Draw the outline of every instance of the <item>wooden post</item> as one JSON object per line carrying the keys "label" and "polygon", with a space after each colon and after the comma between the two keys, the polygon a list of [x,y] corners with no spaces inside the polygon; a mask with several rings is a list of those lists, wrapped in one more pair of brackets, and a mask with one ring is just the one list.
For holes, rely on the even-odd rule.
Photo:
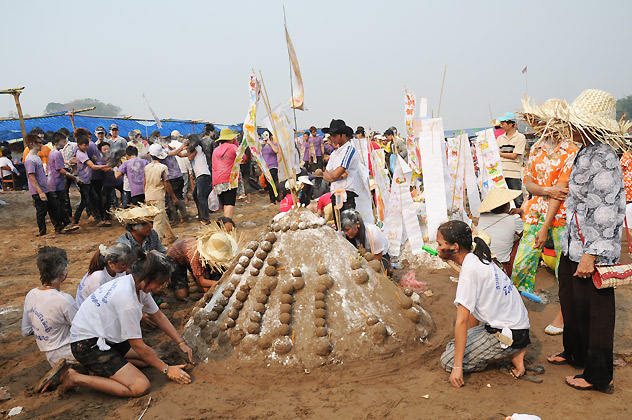
{"label": "wooden post", "polygon": [[[20,122],[21,129],[23,141],[23,143],[26,136],[26,132],[24,123],[24,119],[21,106],[19,99],[21,92],[25,87],[19,87],[21,88],[9,89],[0,91],[0,94],[11,94],[14,98]],[[27,147],[25,143],[24,145],[25,149]]]}
{"label": "wooden post", "polygon": [[74,133],[76,129],[74,119],[74,108],[72,111],[67,114],[70,118],[72,127],[73,129],[73,133]]}

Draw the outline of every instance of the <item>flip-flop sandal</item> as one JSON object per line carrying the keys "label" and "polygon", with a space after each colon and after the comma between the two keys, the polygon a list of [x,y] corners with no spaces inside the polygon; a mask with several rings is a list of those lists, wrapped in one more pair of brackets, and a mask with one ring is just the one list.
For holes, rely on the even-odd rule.
{"label": "flip-flop sandal", "polygon": [[[568,382],[568,380],[565,380],[566,384],[571,387],[578,390],[585,391],[596,391],[608,394],[613,394],[614,392],[614,384],[612,381],[606,388],[600,389],[595,388],[593,384],[591,386],[585,387],[574,385]],[[584,375],[582,374],[578,374],[573,377],[573,379],[584,379]]]}
{"label": "flip-flop sandal", "polygon": [[59,385],[60,381],[61,373],[67,366],[67,363],[65,359],[61,359],[40,381],[37,385],[34,390],[37,393],[42,393],[46,391],[51,385]]}
{"label": "flip-flop sandal", "polygon": [[501,372],[502,372],[512,377],[517,380],[523,379],[534,383],[542,383],[543,379],[539,377],[531,375],[527,375],[525,369],[525,372],[521,375],[520,376],[516,375],[516,374],[512,368],[501,368]]}
{"label": "flip-flop sandal", "polygon": [[[552,364],[557,365],[565,365],[569,363],[565,357],[564,352],[561,352],[547,357],[547,361]],[[551,360],[551,358],[559,358],[564,360]]]}
{"label": "flip-flop sandal", "polygon": [[526,366],[526,371],[527,371],[540,375],[545,373],[545,369],[544,366],[537,365],[535,366]]}

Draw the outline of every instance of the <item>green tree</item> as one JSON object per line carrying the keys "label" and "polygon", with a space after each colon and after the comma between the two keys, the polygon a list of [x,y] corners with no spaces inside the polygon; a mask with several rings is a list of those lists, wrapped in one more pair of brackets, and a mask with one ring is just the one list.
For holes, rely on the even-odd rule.
{"label": "green tree", "polygon": [[621,118],[621,113],[625,113],[625,119],[628,120],[632,119],[632,95],[628,95],[628,96],[617,100],[616,104],[617,112],[617,119]]}
{"label": "green tree", "polygon": [[113,117],[120,116],[121,114],[121,108],[113,104],[104,103],[96,99],[84,98],[86,99],[78,99],[65,103],[58,103],[54,102],[48,103],[44,111],[45,114],[50,114],[70,111],[74,109],[77,110],[95,106],[94,110],[83,113],[89,115],[93,115]]}

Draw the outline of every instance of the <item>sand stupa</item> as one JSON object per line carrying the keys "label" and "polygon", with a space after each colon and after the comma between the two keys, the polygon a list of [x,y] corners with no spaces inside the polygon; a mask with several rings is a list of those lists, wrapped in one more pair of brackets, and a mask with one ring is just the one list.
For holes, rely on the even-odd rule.
{"label": "sand stupa", "polygon": [[379,261],[369,261],[344,238],[331,228],[323,225],[325,221],[304,208],[294,208],[241,251],[218,283],[197,303],[185,325],[183,337],[199,361],[219,360],[235,357],[245,364],[249,362],[274,366],[293,366],[310,369],[321,365],[361,359],[365,360],[401,352],[428,336],[435,327],[430,315],[411,299],[411,290],[400,288],[387,278]]}

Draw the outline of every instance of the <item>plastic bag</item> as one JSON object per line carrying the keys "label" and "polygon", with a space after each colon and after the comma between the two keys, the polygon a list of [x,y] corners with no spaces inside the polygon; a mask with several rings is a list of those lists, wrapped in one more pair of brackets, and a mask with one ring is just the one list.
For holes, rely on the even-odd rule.
{"label": "plastic bag", "polygon": [[218,196],[214,189],[213,189],[209,195],[208,198],[208,202],[209,210],[213,212],[219,210],[220,206],[220,204]]}

